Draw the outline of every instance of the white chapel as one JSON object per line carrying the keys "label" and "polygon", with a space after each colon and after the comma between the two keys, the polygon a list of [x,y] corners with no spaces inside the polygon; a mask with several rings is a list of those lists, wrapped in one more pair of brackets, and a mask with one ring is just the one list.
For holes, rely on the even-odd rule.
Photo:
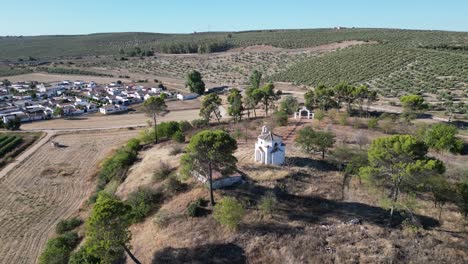
{"label": "white chapel", "polygon": [[271,131],[264,125],[262,128],[262,133],[258,136],[258,140],[255,145],[255,151],[254,160],[261,163],[266,164],[282,165],[285,160],[285,145],[282,141],[282,137],[275,134]]}

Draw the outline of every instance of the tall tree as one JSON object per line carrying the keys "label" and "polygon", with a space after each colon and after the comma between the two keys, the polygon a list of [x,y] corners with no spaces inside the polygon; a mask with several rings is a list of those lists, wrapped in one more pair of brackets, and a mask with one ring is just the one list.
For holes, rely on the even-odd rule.
{"label": "tall tree", "polygon": [[279,110],[284,112],[290,115],[294,114],[297,111],[299,103],[298,102],[296,98],[290,95],[287,95],[280,103],[280,105]]}
{"label": "tall tree", "polygon": [[[262,102],[265,109],[265,115],[268,116],[268,110],[272,107],[274,107],[274,101],[277,101],[280,97],[278,93],[274,91],[275,86],[271,83],[268,83],[265,85],[260,89],[255,90],[254,93],[254,97],[260,97],[260,93],[261,95],[261,102]],[[259,91],[261,92],[256,92]]]}
{"label": "tall tree", "polygon": [[211,93],[204,97],[202,101],[202,105],[201,106],[199,115],[204,119],[207,121],[209,121],[213,115],[216,119],[218,123],[220,123],[221,115],[219,108],[221,105],[222,101],[217,94]]}
{"label": "tall tree", "polygon": [[157,96],[152,96],[147,99],[143,104],[144,110],[153,120],[154,130],[154,140],[156,144],[158,142],[157,125],[157,119],[158,115],[163,115],[167,113],[168,112],[166,103],[165,102],[165,94],[161,94],[161,96],[155,97]]}
{"label": "tall tree", "polygon": [[355,98],[355,87],[347,83],[340,83],[334,87],[334,92],[336,100],[337,100],[339,105],[341,105],[341,103],[345,103],[346,104],[346,108],[348,113],[351,113],[352,107],[352,103],[354,102]]}
{"label": "tall tree", "polygon": [[214,200],[212,184],[213,180],[213,172],[216,171],[221,173],[224,175],[231,173],[235,170],[237,161],[237,159],[232,155],[237,148],[237,142],[227,133],[221,130],[207,130],[198,133],[192,137],[186,149],[186,153],[182,156],[181,161],[183,169],[186,174],[195,171],[207,177],[209,182],[210,198],[211,205],[214,205],[215,201]]}
{"label": "tall tree", "polygon": [[315,105],[323,111],[327,111],[329,109],[338,107],[338,103],[334,98],[334,90],[325,86],[326,85],[319,85],[314,89],[314,93]]}
{"label": "tall tree", "polygon": [[413,119],[425,109],[427,109],[427,105],[425,102],[423,97],[419,95],[410,94],[410,95],[401,96],[400,99],[401,104],[402,102],[403,108],[403,115],[405,119],[409,121]]}
{"label": "tall tree", "polygon": [[196,93],[200,95],[203,95],[205,91],[205,84],[202,79],[201,73],[195,70],[193,70],[187,75],[186,86],[187,87],[189,87],[190,91],[194,93]]}
{"label": "tall tree", "polygon": [[101,260],[101,263],[114,263],[122,257],[124,250],[135,263],[140,263],[130,250],[130,246],[131,234],[128,229],[129,225],[129,220],[128,215],[130,211],[130,207],[117,198],[105,193],[100,193],[90,215],[86,224],[86,238],[85,247],[90,254],[97,257]]}
{"label": "tall tree", "polygon": [[321,152],[323,160],[325,157],[325,152],[329,149],[334,146],[335,137],[332,132],[320,131],[316,131],[310,127],[305,127],[299,131],[297,136],[295,140],[296,144],[305,152],[311,154],[315,152]]}
{"label": "tall tree", "polygon": [[363,107],[364,103],[368,98],[371,91],[369,89],[367,85],[361,85],[357,87],[356,86],[353,92],[353,96],[355,101],[358,105],[359,107],[359,112],[361,116],[364,110]]}
{"label": "tall tree", "polygon": [[244,108],[243,103],[242,96],[239,90],[235,89],[231,89],[227,99],[230,105],[228,108],[228,112],[230,116],[233,116],[236,122],[241,120],[242,119],[242,115]]}
{"label": "tall tree", "polygon": [[260,88],[261,81],[262,77],[262,73],[256,70],[254,70],[249,78],[250,86],[251,88],[256,89]]}
{"label": "tall tree", "polygon": [[420,184],[424,182],[431,175],[443,173],[445,169],[443,163],[439,160],[427,157],[427,146],[412,136],[408,135],[396,135],[393,136],[378,138],[373,141],[368,152],[369,165],[360,169],[360,175],[370,183],[379,186],[390,189],[390,208],[389,225],[392,225],[392,221],[397,202],[402,189],[407,191],[416,190]]}

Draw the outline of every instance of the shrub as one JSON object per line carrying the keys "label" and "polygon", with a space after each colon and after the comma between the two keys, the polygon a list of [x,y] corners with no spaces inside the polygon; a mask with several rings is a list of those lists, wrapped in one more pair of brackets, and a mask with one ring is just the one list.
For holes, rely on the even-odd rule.
{"label": "shrub", "polygon": [[56,225],[56,229],[55,229],[57,234],[62,234],[66,232],[70,231],[81,225],[84,222],[80,219],[75,217],[68,220],[62,220]]}
{"label": "shrub", "polygon": [[339,114],[337,109],[332,109],[328,110],[328,116],[331,122],[331,123],[335,123],[337,119],[338,115]]}
{"label": "shrub", "polygon": [[176,132],[180,131],[180,127],[178,122],[174,121],[171,121],[167,122],[163,122],[157,125],[157,133],[159,138],[172,138],[172,137]]}
{"label": "shrub", "polygon": [[153,220],[156,225],[161,228],[164,228],[168,226],[170,222],[171,218],[170,214],[165,210],[159,210],[155,215]]}
{"label": "shrub", "polygon": [[133,222],[138,222],[144,219],[153,208],[156,196],[154,192],[151,188],[145,187],[140,187],[138,190],[131,193],[130,194],[126,202],[131,208],[130,213],[130,217]]}
{"label": "shrub", "polygon": [[196,119],[191,122],[191,123],[193,127],[199,129],[204,128],[208,126],[209,126],[209,121],[204,119]]}
{"label": "shrub", "polygon": [[277,202],[276,196],[275,196],[273,192],[268,192],[263,196],[262,197],[258,206],[259,210],[265,215],[272,215],[275,209]]}
{"label": "shrub", "polygon": [[372,117],[374,118],[369,119],[367,124],[369,129],[373,129],[377,128],[378,124],[378,118]]}
{"label": "shrub", "polygon": [[274,113],[272,117],[274,123],[279,126],[286,126],[288,122],[288,114],[286,112],[282,111],[278,111]]}
{"label": "shrub", "polygon": [[198,198],[197,200],[188,204],[187,208],[187,212],[188,216],[193,217],[198,217],[202,215],[202,207],[205,206],[206,206],[206,201],[202,198]]}
{"label": "shrub", "polygon": [[79,235],[75,232],[68,232],[57,237],[50,239],[47,243],[45,248],[43,252],[39,258],[39,264],[67,264],[71,253],[76,246],[78,245],[79,241]]}
{"label": "shrub", "polygon": [[77,251],[71,254],[68,264],[82,264],[84,263],[89,264],[96,264],[101,262],[99,258],[95,257],[95,256],[90,254],[85,245]]}
{"label": "shrub", "polygon": [[174,146],[173,145],[169,153],[170,156],[174,156],[184,152],[184,148],[182,146],[178,145]]}
{"label": "shrub", "polygon": [[173,175],[167,179],[167,180],[164,187],[165,187],[165,191],[168,196],[172,195],[184,190],[185,186],[178,178]]}
{"label": "shrub", "polygon": [[314,114],[314,118],[319,121],[319,123],[324,119],[325,115],[324,111],[320,109],[317,109]]}
{"label": "shrub", "polygon": [[427,130],[425,134],[424,141],[427,146],[437,151],[448,151],[454,153],[459,153],[463,150],[464,144],[463,140],[458,138],[457,136],[458,130],[456,126],[440,123],[432,126]]}
{"label": "shrub", "polygon": [[348,113],[342,113],[340,114],[339,115],[339,124],[345,126],[343,125],[347,125],[348,124],[348,120],[347,120],[349,116]]}
{"label": "shrub", "polygon": [[214,219],[224,227],[230,230],[236,230],[242,219],[245,213],[245,210],[242,204],[234,198],[230,197],[225,197],[216,204],[214,208]]}
{"label": "shrub", "polygon": [[164,180],[168,177],[169,177],[173,169],[167,162],[160,162],[158,168],[153,174],[153,180],[158,181]]}
{"label": "shrub", "polygon": [[127,148],[131,151],[137,152],[141,148],[140,144],[140,140],[136,138],[132,138],[134,139],[129,140],[126,145]]}
{"label": "shrub", "polygon": [[179,121],[179,130],[182,132],[186,132],[192,129],[192,125],[187,121]]}
{"label": "shrub", "polygon": [[185,137],[181,131],[178,131],[173,134],[175,135],[172,135],[172,139],[176,142],[180,143],[184,143],[185,141]]}

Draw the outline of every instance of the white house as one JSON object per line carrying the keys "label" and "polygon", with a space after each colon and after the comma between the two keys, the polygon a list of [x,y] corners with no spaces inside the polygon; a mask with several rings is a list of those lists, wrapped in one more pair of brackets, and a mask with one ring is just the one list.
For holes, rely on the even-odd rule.
{"label": "white house", "polygon": [[282,165],[285,160],[285,145],[282,141],[282,137],[275,134],[271,131],[265,126],[262,126],[262,133],[258,136],[258,140],[255,145],[255,149],[254,160],[263,164],[267,164]]}
{"label": "white house", "polygon": [[99,109],[100,113],[105,115],[117,113],[126,111],[129,109],[125,106],[121,105],[113,105],[109,104],[109,105],[104,106]]}
{"label": "white house", "polygon": [[187,94],[177,94],[177,99],[182,100],[189,100],[197,98],[199,95],[195,93],[191,93]]}

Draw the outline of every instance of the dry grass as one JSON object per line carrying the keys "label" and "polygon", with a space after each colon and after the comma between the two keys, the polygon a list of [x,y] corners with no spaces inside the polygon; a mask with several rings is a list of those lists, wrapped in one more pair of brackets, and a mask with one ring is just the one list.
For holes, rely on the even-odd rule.
{"label": "dry grass", "polygon": [[[356,180],[352,181],[346,200],[341,200],[342,174],[332,165],[317,156],[305,156],[292,143],[298,128],[311,123],[307,122],[297,125],[292,122],[290,126],[277,128],[275,132],[283,135],[287,144],[287,158],[292,161],[284,168],[252,165],[254,138],[240,144],[235,156],[239,159],[239,169],[248,176],[248,182],[233,189],[214,192],[217,199],[225,195],[233,196],[242,201],[248,210],[238,231],[233,233],[223,230],[210,215],[197,218],[185,218],[185,211],[188,204],[200,197],[207,199],[208,191],[200,186],[178,195],[162,205],[161,210],[171,215],[166,227],[156,226],[151,215],[142,223],[132,226],[132,243],[136,256],[145,263],[217,262],[222,263],[342,263],[466,263],[468,259],[467,248],[468,242],[461,215],[451,206],[445,208],[441,223],[437,221],[438,211],[427,197],[419,197],[417,213],[427,228],[414,231],[400,226],[391,229],[387,227],[387,211],[379,207],[378,196]],[[277,195],[278,203],[272,217],[264,217],[257,207],[262,195],[272,190]],[[333,124],[332,130],[337,134],[338,141],[358,149],[352,137],[358,130]],[[147,151],[144,159],[155,156],[164,158],[168,147],[162,146]],[[383,133],[370,130],[366,135],[371,139]],[[359,219],[361,224],[351,224],[350,219]],[[153,159],[152,166],[158,163]],[[133,174],[136,183],[137,174]],[[137,163],[135,171],[139,170]]]}

